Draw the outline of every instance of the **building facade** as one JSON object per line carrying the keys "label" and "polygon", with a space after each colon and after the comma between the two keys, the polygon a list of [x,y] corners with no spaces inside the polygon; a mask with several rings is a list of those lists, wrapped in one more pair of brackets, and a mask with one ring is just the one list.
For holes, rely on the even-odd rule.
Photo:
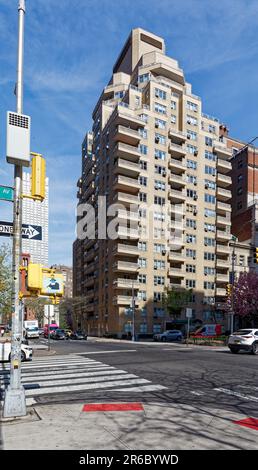
{"label": "building facade", "polygon": [[70,298],[70,300],[73,296],[73,271],[72,267],[70,267],[63,265],[55,265],[51,266],[56,270],[56,273],[60,273],[63,275],[64,283],[64,298]]}
{"label": "building facade", "polygon": [[[220,134],[220,121],[203,113],[201,99],[192,93],[192,89],[177,61],[167,56],[163,39],[141,29],[133,29],[113,69],[112,78],[103,91],[94,109],[92,130],[86,136],[82,146],[82,175],[78,182],[78,235],[74,245],[74,295],[82,296],[86,301],[80,307],[82,322],[89,334],[109,334],[121,336],[131,331],[134,322],[136,334],[152,334],[163,330],[167,320],[162,298],[165,288],[192,290],[192,302],[188,305],[193,311],[194,318],[207,322],[216,317],[217,321],[226,321],[224,308],[225,304],[226,286],[229,281],[231,226],[231,176],[231,151]],[[83,204],[90,204],[96,216],[88,214],[82,224]],[[135,316],[132,312],[132,298],[135,298]],[[113,237],[114,215],[117,238]],[[181,322],[185,322],[185,313],[182,312]],[[82,231],[83,224],[87,231],[87,237]]]}

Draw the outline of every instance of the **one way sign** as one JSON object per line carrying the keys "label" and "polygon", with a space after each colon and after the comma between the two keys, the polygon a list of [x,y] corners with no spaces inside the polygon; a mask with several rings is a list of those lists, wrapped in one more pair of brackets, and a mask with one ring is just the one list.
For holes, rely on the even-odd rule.
{"label": "one way sign", "polygon": [[[22,227],[22,238],[25,239],[42,240],[42,227],[33,225],[23,224]],[[13,235],[13,223],[0,221],[0,236],[4,236],[9,237]]]}

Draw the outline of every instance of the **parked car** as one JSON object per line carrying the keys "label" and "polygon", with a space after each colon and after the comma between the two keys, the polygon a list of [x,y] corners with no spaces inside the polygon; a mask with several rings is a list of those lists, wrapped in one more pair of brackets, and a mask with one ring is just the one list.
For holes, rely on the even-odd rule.
{"label": "parked car", "polygon": [[44,333],[44,328],[40,328],[38,329],[39,331],[39,335],[43,335]]}
{"label": "parked car", "polygon": [[228,342],[228,346],[231,352],[234,354],[238,353],[240,350],[244,350],[249,352],[254,355],[258,354],[258,329],[252,329],[246,328],[248,329],[241,329],[235,332],[231,335],[229,337]]}
{"label": "parked car", "polygon": [[56,329],[53,333],[53,339],[60,340],[64,340],[66,339],[66,335],[64,330],[62,329]]}
{"label": "parked car", "polygon": [[77,340],[87,340],[87,336],[84,332],[80,331],[76,331],[74,332],[70,335],[70,339]]}
{"label": "parked car", "polygon": [[[11,357],[11,343],[10,341],[6,342],[0,342],[0,362],[9,361],[10,361]],[[32,348],[22,343],[21,346],[21,360],[22,362],[32,360],[32,352],[33,352]]]}
{"label": "parked car", "polygon": [[168,330],[164,332],[159,334],[155,334],[153,337],[153,341],[162,341],[164,342],[169,341],[182,341],[183,337],[183,335],[181,331],[179,330]]}

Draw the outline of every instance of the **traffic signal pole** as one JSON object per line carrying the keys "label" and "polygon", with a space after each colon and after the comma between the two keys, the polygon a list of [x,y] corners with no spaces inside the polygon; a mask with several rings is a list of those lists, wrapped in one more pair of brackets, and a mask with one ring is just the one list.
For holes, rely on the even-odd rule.
{"label": "traffic signal pole", "polygon": [[[10,384],[5,394],[3,414],[4,417],[17,417],[26,415],[26,407],[25,392],[24,388],[21,384],[21,349],[23,313],[22,302],[19,296],[20,288],[20,265],[21,243],[22,211],[22,165],[15,164],[14,169],[14,188],[13,223],[13,290],[12,294],[13,298],[12,327],[11,352],[10,379]],[[24,30],[25,8],[25,0],[19,0],[18,5],[19,24],[18,45],[17,80],[16,89],[17,113],[22,115],[23,109],[23,70],[24,48]]]}

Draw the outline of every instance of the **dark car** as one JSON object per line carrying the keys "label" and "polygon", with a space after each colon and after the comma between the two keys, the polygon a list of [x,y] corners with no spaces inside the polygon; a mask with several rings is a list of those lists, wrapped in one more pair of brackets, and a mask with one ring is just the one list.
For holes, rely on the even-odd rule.
{"label": "dark car", "polygon": [[64,330],[62,329],[56,329],[54,333],[53,331],[53,335],[52,333],[51,336],[53,339],[60,340],[64,340],[66,339],[66,335]]}
{"label": "dark car", "polygon": [[80,331],[76,331],[74,332],[70,335],[70,339],[77,340],[87,340],[87,336],[84,332]]}

